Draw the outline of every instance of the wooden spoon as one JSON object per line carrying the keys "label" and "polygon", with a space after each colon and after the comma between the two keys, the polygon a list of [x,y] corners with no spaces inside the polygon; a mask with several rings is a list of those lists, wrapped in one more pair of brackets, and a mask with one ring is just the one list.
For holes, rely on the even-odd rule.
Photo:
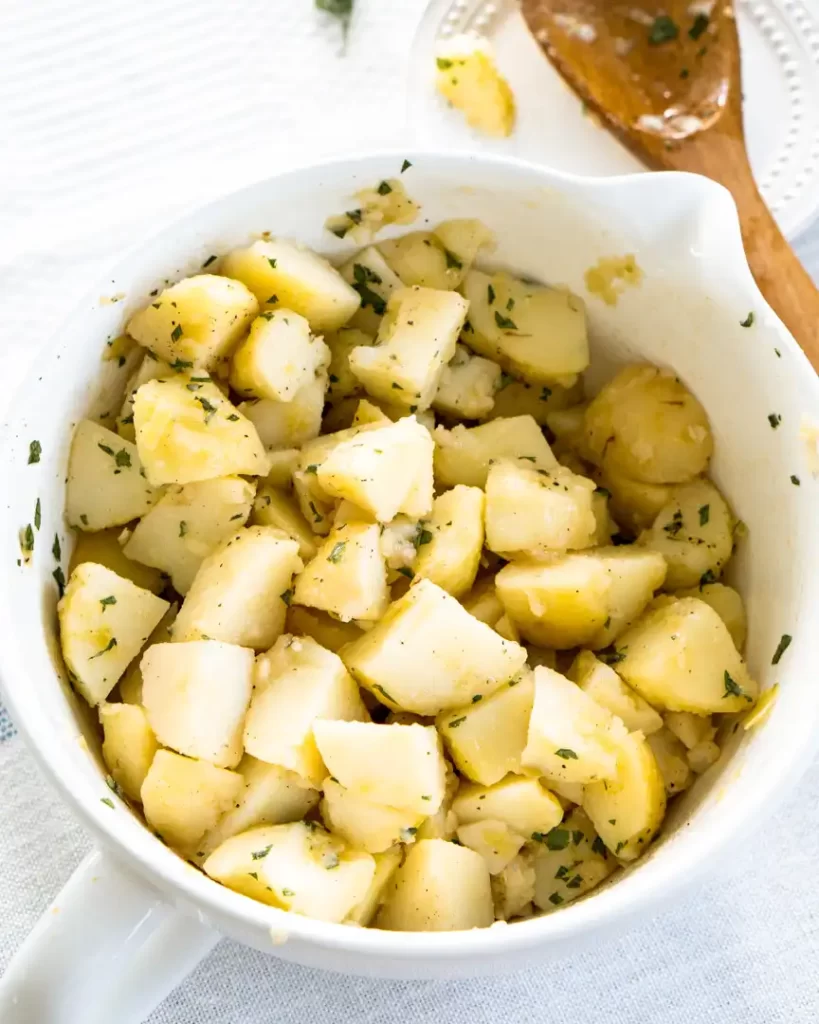
{"label": "wooden spoon", "polygon": [[522,0],[523,14],[532,33],[564,78],[630,150],[652,168],[699,172],[725,185],[736,200],[748,262],[762,293],[796,339],[815,369],[819,371],[819,292],[786,241],[757,190],[748,159],[743,128],[739,41],[731,3],[638,0]]}

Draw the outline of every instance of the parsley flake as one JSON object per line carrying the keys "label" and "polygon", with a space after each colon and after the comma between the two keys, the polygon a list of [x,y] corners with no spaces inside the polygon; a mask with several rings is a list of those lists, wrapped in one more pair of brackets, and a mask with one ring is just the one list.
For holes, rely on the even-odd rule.
{"label": "parsley flake", "polygon": [[112,638],[104,649],[103,649],[96,654],[90,657],[88,660],[93,660],[112,650],[117,646],[117,642],[116,638]]}
{"label": "parsley flake", "polygon": [[52,547],[52,553],[56,561],[60,561],[61,557],[61,547],[59,535],[55,533],[54,541]]}
{"label": "parsley flake", "polygon": [[106,607],[116,605],[117,601],[116,597],[114,595],[110,595],[99,600],[102,607],[103,613],[104,613]]}
{"label": "parsley flake", "polygon": [[341,560],[347,544],[347,541],[340,541],[335,544],[327,558],[328,561],[334,564],[338,564]]}
{"label": "parsley flake", "polygon": [[63,570],[59,565],[52,573],[52,575],[58,588],[58,593],[61,598],[64,594],[66,582]]}
{"label": "parsley flake", "polygon": [[698,511],[699,513],[699,522],[700,526],[704,526],[708,524],[710,517],[710,504],[705,505],[700,507]]}
{"label": "parsley flake", "polygon": [[34,524],[35,528],[39,531],[41,526],[41,502],[39,496],[36,501],[34,516]]}
{"label": "parsley flake", "polygon": [[392,188],[386,180],[382,180],[378,186],[376,190],[378,194],[383,196],[390,194],[393,190]]}
{"label": "parsley flake", "polygon": [[496,310],[493,316],[498,327],[505,330],[517,330],[517,325],[509,317],[503,316],[500,312]]}
{"label": "parsley flake", "polygon": [[178,341],[182,337],[183,331],[181,324],[177,324],[171,333],[171,340],[174,342]]}
{"label": "parsley flake", "polygon": [[689,37],[693,40],[698,40],[702,34],[706,31],[709,25],[709,17],[702,12],[697,14],[691,27],[688,32]]}
{"label": "parsley flake", "polygon": [[408,169],[413,166],[411,162],[404,158],[400,171],[402,174]]}
{"label": "parsley flake", "polygon": [[746,328],[750,328],[753,324],[755,319],[755,315],[753,311],[748,313],[748,314],[745,320],[740,321],[740,326]]}
{"label": "parsley flake", "polygon": [[578,759],[578,756],[575,751],[569,748],[560,748],[555,751],[555,755],[565,760]]}
{"label": "parsley flake", "polygon": [[772,413],[767,416],[770,425],[772,429],[777,429],[782,422],[782,418],[780,414]]}
{"label": "parsley flake", "polygon": [[30,442],[29,451],[28,464],[35,464],[39,462],[41,457],[42,451],[41,443],[37,440]]}
{"label": "parsley flake", "polygon": [[654,19],[649,33],[648,40],[649,44],[654,46],[659,45],[675,40],[679,34],[679,30],[677,25],[672,18],[667,15],[661,15]]}
{"label": "parsley flake", "polygon": [[283,592],[280,596],[282,601],[284,602],[286,606],[290,606],[293,594],[293,589],[288,589]]}
{"label": "parsley flake", "polygon": [[777,665],[785,652],[792,642],[792,636],[787,634],[783,634],[778,644],[771,663],[773,665]]}
{"label": "parsley flake", "polygon": [[466,720],[466,716],[462,716],[452,720],[447,725],[452,729],[457,728]]}

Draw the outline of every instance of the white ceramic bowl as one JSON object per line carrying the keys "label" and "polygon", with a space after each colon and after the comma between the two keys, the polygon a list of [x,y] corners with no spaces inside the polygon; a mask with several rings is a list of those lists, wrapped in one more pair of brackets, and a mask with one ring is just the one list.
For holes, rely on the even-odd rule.
{"label": "white ceramic bowl", "polygon": [[[85,1022],[98,1021],[92,1006],[106,1004],[98,1020],[137,1021],[222,933],[258,948],[304,964],[355,973],[402,977],[449,977],[507,969],[603,940],[608,931],[657,908],[658,902],[710,865],[720,848],[757,820],[807,763],[819,728],[819,636],[809,620],[819,596],[816,482],[808,471],[799,434],[803,418],[819,420],[819,385],[805,358],[760,296],[744,260],[736,212],[727,191],[700,177],[676,174],[584,180],[498,157],[398,152],[330,163],[272,178],[201,208],[133,251],[97,285],[67,320],[16,404],[2,464],[0,554],[0,673],[13,718],[43,767],[106,851],[76,877],[59,901],[62,911],[28,941],[0,990],[0,1019],[5,1000],[16,998],[17,1022],[69,1021],[53,1012],[66,985],[88,1001]],[[646,277],[611,307],[587,297],[593,353],[592,386],[625,360],[642,359],[673,367],[706,406],[717,443],[712,473],[750,532],[735,561],[734,575],[747,600],[749,624],[748,660],[764,687],[779,681],[781,693],[765,726],[733,738],[728,756],[675,805],[664,837],[638,865],[598,892],[552,915],[465,933],[409,934],[350,928],[291,915],[259,904],[218,885],[175,856],[122,804],[110,808],[94,734],[58,668],[52,543],[55,532],[70,546],[62,520],[63,486],[72,425],[91,408],[100,411],[101,380],[111,388],[116,369],[100,359],[106,340],[119,332],[126,316],[167,280],[197,271],[210,254],[223,252],[263,230],[297,238],[334,256],[350,250],[322,229],[327,215],[349,208],[352,192],[399,172],[404,157],[412,161],[402,180],[422,208],[422,226],[452,217],[477,216],[493,230],[499,242],[494,260],[524,274],[585,293],[584,271],[604,255],[634,253]],[[43,510],[32,565],[19,565],[18,530],[31,521],[38,496]],[[44,1015],[33,982],[50,969],[51,1015]],[[776,668],[771,658],[784,632],[794,641]],[[28,466],[29,443],[36,438],[42,444],[42,461]],[[100,994],[100,957],[112,977]],[[739,325],[751,310],[756,315],[752,328]],[[770,412],[783,417],[778,430],[769,425]],[[126,297],[113,305],[100,299],[121,293]]]}

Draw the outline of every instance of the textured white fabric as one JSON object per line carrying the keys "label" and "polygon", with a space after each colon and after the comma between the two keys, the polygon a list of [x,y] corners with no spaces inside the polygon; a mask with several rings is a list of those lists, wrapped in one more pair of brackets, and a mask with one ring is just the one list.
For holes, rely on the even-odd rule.
{"label": "textured white fabric", "polygon": [[[0,0],[0,350],[4,361],[0,416],[43,343],[75,298],[118,251],[182,209],[274,170],[318,156],[403,142],[405,69],[412,35],[423,0],[359,0],[345,56],[333,19],[315,13],[312,0],[150,0],[116,3],[99,0]],[[448,983],[389,983],[326,975],[285,964],[226,941],[151,1018],[151,1024],[407,1024],[529,1024],[646,1024],[811,1024],[819,1019],[819,767],[814,765],[799,788],[744,846],[714,864],[710,880],[647,923],[592,952],[498,979]],[[0,709],[0,970],[89,847],[88,838],[46,786]],[[815,273],[819,270],[819,228],[800,243],[800,251]]]}

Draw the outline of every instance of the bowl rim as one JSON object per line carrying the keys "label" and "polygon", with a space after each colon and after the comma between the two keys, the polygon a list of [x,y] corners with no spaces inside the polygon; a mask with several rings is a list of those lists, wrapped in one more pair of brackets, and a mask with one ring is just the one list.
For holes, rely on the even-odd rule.
{"label": "bowl rim", "polygon": [[[292,937],[320,947],[380,958],[458,960],[474,955],[482,958],[557,944],[588,934],[597,936],[649,909],[655,909],[704,874],[713,854],[741,838],[809,764],[809,749],[819,747],[819,734],[794,744],[756,789],[752,800],[726,802],[724,827],[700,837],[696,857],[654,873],[649,882],[621,895],[622,886],[615,884],[563,908],[561,912],[469,931],[447,932],[396,932],[352,927],[301,916],[260,904],[215,882],[177,856],[134,818],[152,845],[143,851],[130,848],[123,839],[119,816],[82,797],[71,785],[73,770],[67,751],[58,744],[48,748],[49,735],[33,701],[25,700],[26,664],[13,642],[0,643],[0,680],[13,720],[49,780],[84,824],[126,865],[184,907],[240,939],[248,925],[279,937]],[[239,196],[309,173],[329,171],[345,177],[374,163],[405,159],[417,166],[428,160],[463,169],[465,179],[476,164],[536,179],[544,186],[568,186],[596,195],[653,184],[659,175],[622,175],[597,179],[561,172],[520,159],[491,154],[440,151],[409,146],[330,158],[282,170],[221,194],[182,213],[156,231],[134,243],[98,273],[87,292],[61,322],[64,326],[79,317],[108,280],[137,255],[148,253],[183,224],[206,217],[208,211]],[[736,240],[736,265],[730,269],[795,360],[791,373],[810,374],[810,387],[819,409],[819,381],[803,353],[761,294],[749,270],[741,246],[736,206],[726,189],[709,179],[683,172],[659,172],[669,187],[680,180],[712,199],[718,194]],[[10,410],[6,424],[12,424],[37,371],[28,376]],[[13,603],[12,586],[0,586],[0,602]],[[46,353],[56,346],[62,330],[58,328],[41,350]],[[5,449],[8,441],[3,435],[0,448]],[[685,828],[678,837],[684,846]],[[819,719],[819,702],[813,716]]]}

